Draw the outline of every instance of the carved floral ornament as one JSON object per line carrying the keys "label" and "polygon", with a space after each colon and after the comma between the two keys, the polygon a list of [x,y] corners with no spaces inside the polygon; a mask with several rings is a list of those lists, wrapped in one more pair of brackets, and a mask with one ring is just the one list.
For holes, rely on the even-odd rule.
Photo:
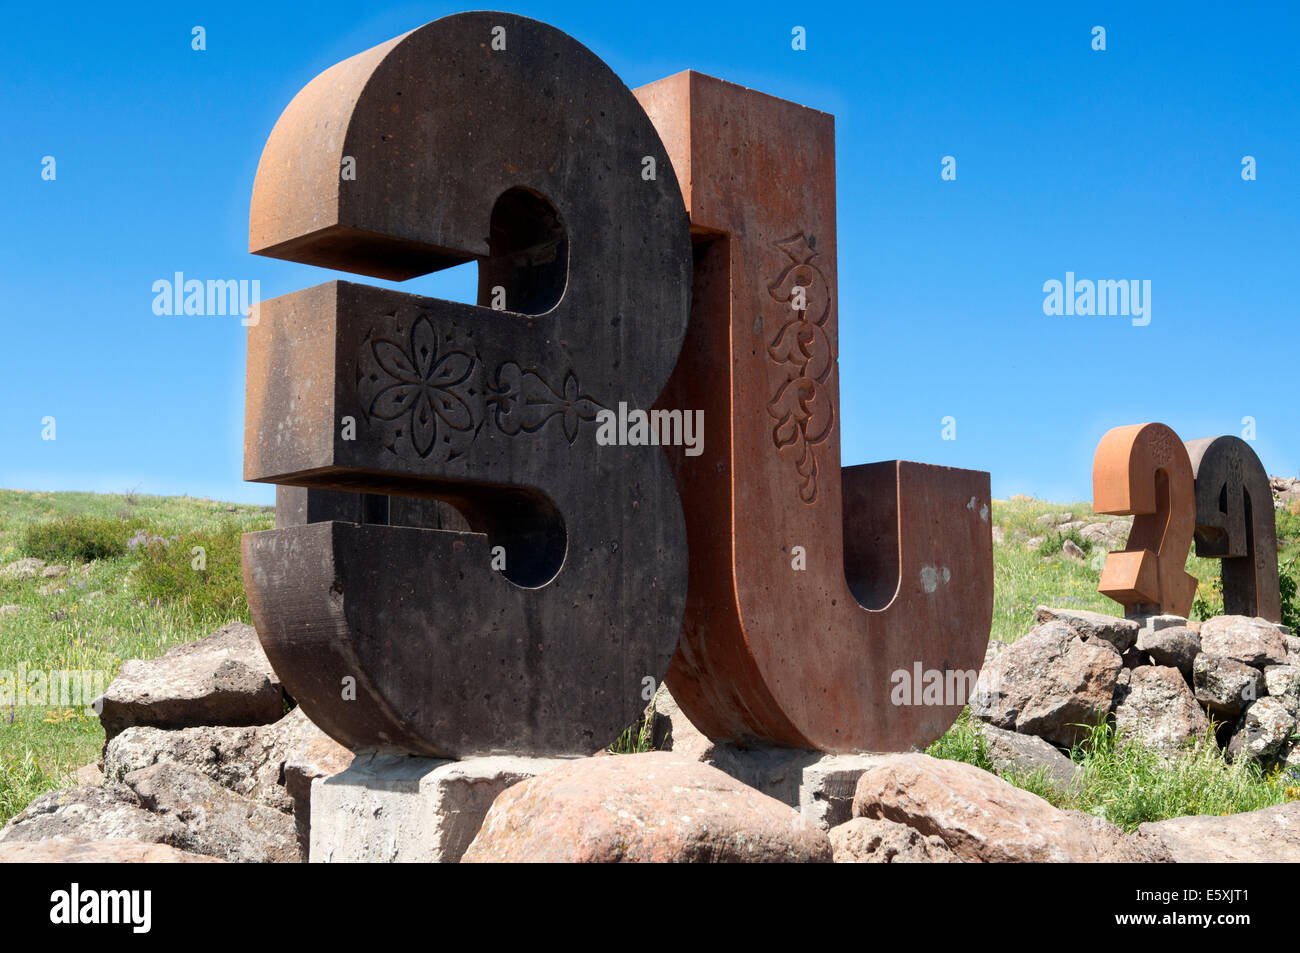
{"label": "carved floral ornament", "polygon": [[391,314],[363,340],[357,362],[357,397],[367,419],[391,425],[387,449],[400,454],[407,444],[422,458],[429,458],[441,444],[440,459],[450,460],[462,454],[477,435],[489,415],[502,434],[536,433],[557,417],[570,446],[577,441],[581,421],[593,421],[602,405],[583,392],[575,372],[568,370],[558,388],[547,383],[539,374],[510,361],[497,366],[492,385],[486,386],[484,362],[472,346],[454,340],[454,332],[439,332],[424,314],[415,318],[407,332],[396,314]]}

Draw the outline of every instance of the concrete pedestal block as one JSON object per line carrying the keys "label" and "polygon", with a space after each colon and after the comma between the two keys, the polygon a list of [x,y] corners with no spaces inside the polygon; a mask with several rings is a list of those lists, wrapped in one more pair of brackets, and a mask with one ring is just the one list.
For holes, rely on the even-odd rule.
{"label": "concrete pedestal block", "polygon": [[359,753],[349,768],[333,777],[316,779],[312,785],[309,861],[314,863],[349,862],[396,863],[458,862],[479,830],[492,801],[508,787],[565,763],[566,759],[492,756],[453,761],[440,759]]}
{"label": "concrete pedestal block", "polygon": [[708,763],[746,784],[796,809],[809,821],[826,830],[851,820],[853,799],[858,780],[865,772],[900,756],[894,753],[833,755],[809,750],[768,747],[741,749],[728,744],[719,744]]}

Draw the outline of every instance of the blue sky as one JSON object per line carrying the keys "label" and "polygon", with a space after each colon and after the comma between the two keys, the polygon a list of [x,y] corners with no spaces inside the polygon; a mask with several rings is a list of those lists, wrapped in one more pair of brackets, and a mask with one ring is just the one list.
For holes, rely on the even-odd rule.
{"label": "blue sky", "polygon": [[[1241,431],[1243,416],[1256,418],[1256,449],[1271,474],[1300,473],[1300,431],[1294,394],[1300,257],[1300,15],[1293,4],[1003,4],[997,12],[933,4],[603,3],[515,3],[507,9],[560,27],[600,55],[631,88],[690,67],[836,114],[837,132],[841,418],[844,463],[902,458],[992,471],[995,497],[1024,493],[1062,501],[1089,498],[1092,451],[1108,427],[1159,419],[1187,439]],[[0,170],[6,226],[0,236],[0,486],[50,490],[141,491],[271,503],[274,488],[241,482],[244,332],[237,318],[154,316],[152,283],[180,271],[191,277],[260,279],[263,299],[333,278],[335,273],[246,254],[249,193],[261,148],[280,111],[303,84],[337,61],[461,7],[442,3],[222,3],[10,5],[0,37]],[[1151,324],[1137,328],[1125,317],[1043,315],[1044,281],[1077,277],[1151,281]],[[472,301],[473,266],[386,287]],[[940,179],[942,156],[957,158],[957,180]],[[807,51],[790,49],[793,26],[807,28]],[[191,50],[192,26],[205,27],[207,50]],[[1091,50],[1093,26],[1106,27],[1106,51]],[[1240,162],[1254,155],[1258,179],[1243,182]],[[41,179],[43,156],[55,156],[57,179]],[[56,440],[42,440],[42,417],[56,418]],[[955,417],[957,440],[941,439],[943,417]]]}

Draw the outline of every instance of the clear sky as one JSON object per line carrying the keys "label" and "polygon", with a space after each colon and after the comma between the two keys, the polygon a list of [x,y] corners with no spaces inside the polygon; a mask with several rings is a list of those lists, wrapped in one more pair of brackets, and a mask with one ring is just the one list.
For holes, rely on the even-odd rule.
{"label": "clear sky", "polygon": [[[631,88],[689,67],[836,114],[837,134],[841,414],[844,463],[903,458],[992,471],[994,496],[1026,493],[1057,500],[1089,499],[1092,451],[1110,426],[1159,419],[1188,439],[1242,431],[1242,417],[1256,418],[1256,450],[1271,474],[1300,473],[1300,428],[1295,391],[1300,272],[1300,5],[1079,3],[961,4],[515,2],[508,9],[557,25],[596,52]],[[332,272],[246,254],[249,195],[261,148],[280,111],[309,79],[339,60],[464,6],[442,3],[224,1],[193,4],[9,3],[0,35],[0,169],[5,227],[0,235],[0,487],[203,495],[238,501],[272,502],[274,488],[241,482],[244,333],[238,318],[154,315],[152,282],[173,277],[260,279],[263,299],[336,277]],[[1126,316],[1044,315],[1044,281],[1076,278],[1150,280],[1150,325],[1136,328]],[[473,265],[407,283],[372,283],[470,302],[474,298]],[[1242,156],[1255,156],[1257,180],[1242,180]],[[791,49],[792,27],[805,27],[807,50]],[[191,50],[193,26],[205,27],[206,51]],[[941,179],[943,156],[956,158],[956,180]],[[1091,49],[1096,25],[1106,28],[1106,51]],[[943,440],[943,417],[955,417],[957,440]],[[44,417],[55,417],[56,440],[42,440]],[[55,157],[55,180],[42,179],[43,157]]]}

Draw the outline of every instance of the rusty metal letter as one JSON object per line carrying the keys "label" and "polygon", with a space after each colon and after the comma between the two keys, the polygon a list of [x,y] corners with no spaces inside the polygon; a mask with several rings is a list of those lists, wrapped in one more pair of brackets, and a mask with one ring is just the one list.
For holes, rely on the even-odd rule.
{"label": "rusty metal letter", "polygon": [[687,342],[661,405],[705,409],[706,438],[702,457],[672,457],[686,513],[691,558],[687,613],[667,682],[689,718],[714,739],[755,740],[828,751],[899,750],[927,743],[947,729],[966,701],[962,688],[926,705],[917,694],[901,704],[894,692],[900,679],[936,678],[950,686],[971,680],[982,662],[991,621],[993,588],[989,474],[895,461],[841,469],[839,458],[834,135],[832,116],[689,71],[635,91],[660,131],[685,190],[695,244],[694,300]]}
{"label": "rusty metal letter", "polygon": [[1096,513],[1135,516],[1125,550],[1108,553],[1097,590],[1125,606],[1126,615],[1165,613],[1187,617],[1197,588],[1197,579],[1184,571],[1194,529],[1194,489],[1192,467],[1185,447],[1171,427],[1158,423],[1117,427],[1105,433],[1095,453],[1093,468],[1093,506]]}

